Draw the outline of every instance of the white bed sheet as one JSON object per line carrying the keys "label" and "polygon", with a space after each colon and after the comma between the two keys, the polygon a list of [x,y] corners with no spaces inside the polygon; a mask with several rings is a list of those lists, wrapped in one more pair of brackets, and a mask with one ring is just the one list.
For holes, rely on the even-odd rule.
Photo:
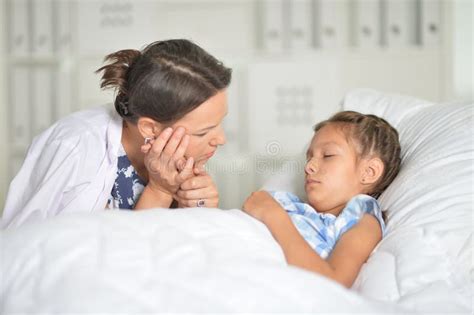
{"label": "white bed sheet", "polygon": [[227,210],[194,208],[173,210],[159,209],[139,212],[119,211],[107,211],[91,214],[66,214],[35,224],[27,224],[16,229],[2,231],[1,246],[2,250],[1,313],[76,313],[91,312],[120,313],[171,312],[267,312],[370,313],[395,312],[404,313],[408,311],[390,303],[379,302],[361,296],[323,277],[286,265],[282,252],[264,225],[239,210]]}

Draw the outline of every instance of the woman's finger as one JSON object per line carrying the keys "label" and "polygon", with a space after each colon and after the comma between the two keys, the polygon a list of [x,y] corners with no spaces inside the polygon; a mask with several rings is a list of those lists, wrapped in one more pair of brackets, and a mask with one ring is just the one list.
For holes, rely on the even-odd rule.
{"label": "woman's finger", "polygon": [[185,129],[182,127],[178,127],[173,134],[164,148],[163,151],[162,155],[166,157],[167,158],[171,158],[174,154],[183,137],[185,134]]}
{"label": "woman's finger", "polygon": [[150,140],[150,142],[141,146],[141,152],[147,154],[151,148],[152,147],[151,142]]}
{"label": "woman's finger", "polygon": [[195,176],[185,181],[180,185],[180,189],[183,190],[190,190],[202,188],[206,187],[211,186],[214,184],[212,178],[208,175],[198,175],[200,176]]}
{"label": "woman's finger", "polygon": [[177,202],[183,207],[197,207],[198,205],[198,201],[200,200],[192,200],[184,199]]}
{"label": "woman's finger", "polygon": [[187,159],[183,157],[179,159],[175,162],[176,167],[180,173],[183,170],[186,165],[187,160],[185,160]]}
{"label": "woman's finger", "polygon": [[176,194],[179,198],[184,199],[192,200],[193,199],[210,199],[214,198],[218,196],[218,192],[217,191],[214,187],[210,186],[211,187],[199,188],[201,189],[187,190],[178,190]]}
{"label": "woman's finger", "polygon": [[195,175],[205,175],[207,174],[205,168],[205,166],[206,160],[201,160],[197,162],[196,163],[194,170]]}
{"label": "woman's finger", "polygon": [[186,162],[186,163],[182,171],[177,175],[176,179],[177,183],[181,184],[182,183],[194,176],[193,171],[194,160],[191,156]]}
{"label": "woman's finger", "polygon": [[183,158],[189,143],[190,137],[190,136],[186,134],[186,136],[185,134],[181,140],[181,141],[176,149],[175,153],[173,155],[173,160],[177,161],[178,160],[182,158]]}
{"label": "woman's finger", "polygon": [[162,153],[163,149],[168,141],[173,131],[172,128],[168,127],[162,132],[160,134],[155,140],[150,143],[151,145],[151,149],[156,155],[160,155]]}
{"label": "woman's finger", "polygon": [[[207,199],[203,198],[195,199],[184,199],[177,197],[175,199],[180,207],[217,207],[218,205],[218,199],[216,198]],[[201,206],[198,205],[199,201],[201,204]]]}

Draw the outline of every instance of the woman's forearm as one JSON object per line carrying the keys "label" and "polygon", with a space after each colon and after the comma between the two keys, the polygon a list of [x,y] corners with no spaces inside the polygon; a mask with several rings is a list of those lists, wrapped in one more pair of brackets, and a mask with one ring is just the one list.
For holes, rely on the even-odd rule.
{"label": "woman's forearm", "polygon": [[300,234],[294,225],[291,219],[285,211],[273,213],[271,217],[265,218],[264,222],[271,232],[273,236],[279,244],[283,251],[288,264],[296,266],[319,273],[335,280],[335,272],[328,262],[323,259],[314,251]]}
{"label": "woman's forearm", "polygon": [[152,189],[150,186],[145,186],[144,190],[135,206],[134,210],[139,210],[153,208],[168,208],[172,205],[173,200],[172,196],[162,191],[156,189]]}

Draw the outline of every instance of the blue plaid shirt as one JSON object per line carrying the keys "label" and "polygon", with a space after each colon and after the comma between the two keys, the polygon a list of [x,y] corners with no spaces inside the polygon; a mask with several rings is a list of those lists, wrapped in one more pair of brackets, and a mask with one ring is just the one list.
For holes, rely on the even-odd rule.
{"label": "blue plaid shirt", "polygon": [[382,234],[385,235],[385,226],[380,207],[376,199],[368,195],[360,194],[353,197],[342,211],[337,217],[329,213],[319,213],[312,207],[308,204],[304,203],[295,195],[289,192],[273,191],[269,191],[273,198],[278,201],[287,212],[298,230],[303,237],[316,252],[325,260],[334,248],[341,235],[355,225],[362,217],[366,213],[373,215],[377,218],[381,226]]}

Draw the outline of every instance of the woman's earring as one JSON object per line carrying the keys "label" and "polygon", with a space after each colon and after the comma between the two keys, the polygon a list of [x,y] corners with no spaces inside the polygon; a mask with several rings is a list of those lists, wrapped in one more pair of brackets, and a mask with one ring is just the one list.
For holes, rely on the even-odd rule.
{"label": "woman's earring", "polygon": [[144,142],[145,145],[149,144],[150,141],[154,139],[155,138],[149,137],[145,137]]}

